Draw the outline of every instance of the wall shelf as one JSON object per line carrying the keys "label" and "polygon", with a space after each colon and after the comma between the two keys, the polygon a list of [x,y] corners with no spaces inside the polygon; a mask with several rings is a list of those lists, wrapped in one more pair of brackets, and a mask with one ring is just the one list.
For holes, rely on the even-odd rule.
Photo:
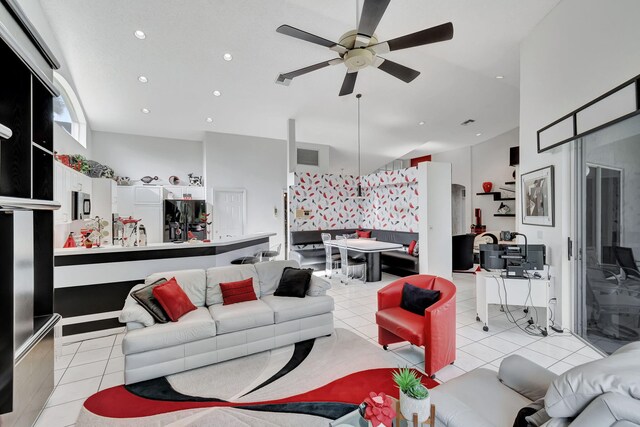
{"label": "wall shelf", "polygon": [[476,195],[492,195],[494,201],[510,201],[515,200],[515,197],[509,197],[503,198],[501,192],[482,192],[480,193],[476,193]]}
{"label": "wall shelf", "polygon": [[510,214],[493,214],[494,217],[515,217],[515,214],[514,214],[508,213]]}

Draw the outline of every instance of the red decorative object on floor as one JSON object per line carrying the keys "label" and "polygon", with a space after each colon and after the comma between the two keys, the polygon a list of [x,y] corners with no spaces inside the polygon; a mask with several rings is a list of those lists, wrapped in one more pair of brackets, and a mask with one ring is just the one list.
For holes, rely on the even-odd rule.
{"label": "red decorative object on floor", "polygon": [[485,193],[487,193],[491,192],[492,188],[493,187],[492,182],[483,182],[482,185],[482,187]]}
{"label": "red decorative object on floor", "polygon": [[[455,361],[456,349],[456,288],[453,283],[443,278],[429,275],[413,275],[395,281],[378,291],[378,310],[376,314],[376,322],[379,328],[378,343],[384,346],[395,343],[407,341],[414,345],[425,347],[425,372],[431,376],[449,364]],[[434,304],[425,309],[424,317],[400,308],[403,287],[406,282],[423,289],[440,290],[440,299]]]}

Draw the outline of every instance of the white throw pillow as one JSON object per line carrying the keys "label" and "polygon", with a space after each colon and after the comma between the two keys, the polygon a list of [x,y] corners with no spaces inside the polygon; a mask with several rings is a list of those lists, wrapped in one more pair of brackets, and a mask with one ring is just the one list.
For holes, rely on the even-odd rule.
{"label": "white throw pillow", "polygon": [[554,380],[547,392],[545,398],[545,406],[550,417],[560,417],[573,418],[579,415],[589,404],[592,400],[605,393],[612,392],[640,400],[640,346],[635,342],[623,347],[612,355],[603,359],[593,361],[573,368]]}

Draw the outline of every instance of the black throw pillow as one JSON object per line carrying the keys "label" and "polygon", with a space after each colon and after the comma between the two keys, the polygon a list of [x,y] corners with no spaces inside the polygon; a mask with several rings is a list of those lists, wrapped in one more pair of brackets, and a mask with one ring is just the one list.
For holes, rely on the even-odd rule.
{"label": "black throw pillow", "polygon": [[423,316],[425,309],[437,302],[439,299],[441,294],[439,290],[434,290],[424,289],[405,282],[402,291],[401,302],[400,307],[406,310],[414,313]]}
{"label": "black throw pillow", "polygon": [[284,267],[282,275],[278,287],[274,293],[275,296],[292,297],[304,298],[306,293],[309,288],[313,269],[302,269],[290,267]]}
{"label": "black throw pillow", "polygon": [[138,290],[131,293],[131,297],[135,300],[147,311],[152,315],[156,322],[161,323],[167,323],[171,320],[153,294],[153,289],[158,286],[168,281],[166,280],[168,279],[162,278]]}

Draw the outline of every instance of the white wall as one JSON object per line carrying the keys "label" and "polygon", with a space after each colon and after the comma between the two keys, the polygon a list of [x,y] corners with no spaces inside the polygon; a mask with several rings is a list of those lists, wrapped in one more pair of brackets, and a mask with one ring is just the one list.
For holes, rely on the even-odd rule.
{"label": "white wall", "polygon": [[[204,149],[204,167],[205,183],[209,198],[213,188],[244,188],[247,193],[247,215],[246,234],[266,231],[278,233],[271,240],[271,245],[284,243],[284,220],[286,213],[282,198],[287,186],[287,159],[286,142],[282,140],[209,132],[205,134]],[[274,208],[278,208],[278,216],[274,215]]]}
{"label": "white wall", "polygon": [[92,145],[92,136],[90,130],[87,134],[87,148],[84,147],[60,126],[56,123],[54,123],[54,150],[59,154],[79,154],[84,156],[87,158],[92,159],[91,147]]}
{"label": "white wall", "polygon": [[563,327],[573,328],[573,302],[571,266],[567,260],[567,239],[571,232],[572,221],[571,208],[571,152],[568,144],[549,152],[538,154],[536,144],[536,131],[640,73],[640,56],[637,42],[640,38],[640,27],[637,20],[640,15],[640,3],[636,0],[618,0],[610,2],[599,0],[562,0],[525,39],[521,45],[520,112],[520,172],[524,173],[550,165],[555,165],[555,208],[556,218],[554,227],[522,226],[519,212],[517,218],[519,231],[527,234],[531,243],[545,243],[549,248],[549,258],[556,281],[556,295],[559,299],[558,314]]}
{"label": "white wall", "polygon": [[203,175],[202,153],[203,145],[202,141],[193,141],[106,132],[93,131],[93,137],[91,155],[92,159],[112,167],[118,176],[127,176],[135,180],[147,175],[160,177],[158,183],[168,184],[169,177],[175,175],[188,184],[188,173],[194,173],[194,175]]}
{"label": "white wall", "polygon": [[[452,183],[465,186],[467,191],[466,204],[466,218],[465,230],[469,230],[471,224],[475,223],[474,208],[482,208],[482,221],[487,227],[487,231],[498,232],[502,230],[513,230],[515,226],[515,219],[510,217],[493,217],[501,203],[495,200],[490,196],[479,196],[475,193],[483,192],[482,183],[488,181],[493,183],[493,191],[500,191],[499,187],[506,182],[514,181],[512,174],[514,168],[509,166],[509,147],[519,146],[519,130],[516,128],[507,132],[481,143],[471,146],[439,153],[432,155],[432,161],[450,163],[452,164]],[[505,202],[515,214],[515,201],[510,201]]]}

